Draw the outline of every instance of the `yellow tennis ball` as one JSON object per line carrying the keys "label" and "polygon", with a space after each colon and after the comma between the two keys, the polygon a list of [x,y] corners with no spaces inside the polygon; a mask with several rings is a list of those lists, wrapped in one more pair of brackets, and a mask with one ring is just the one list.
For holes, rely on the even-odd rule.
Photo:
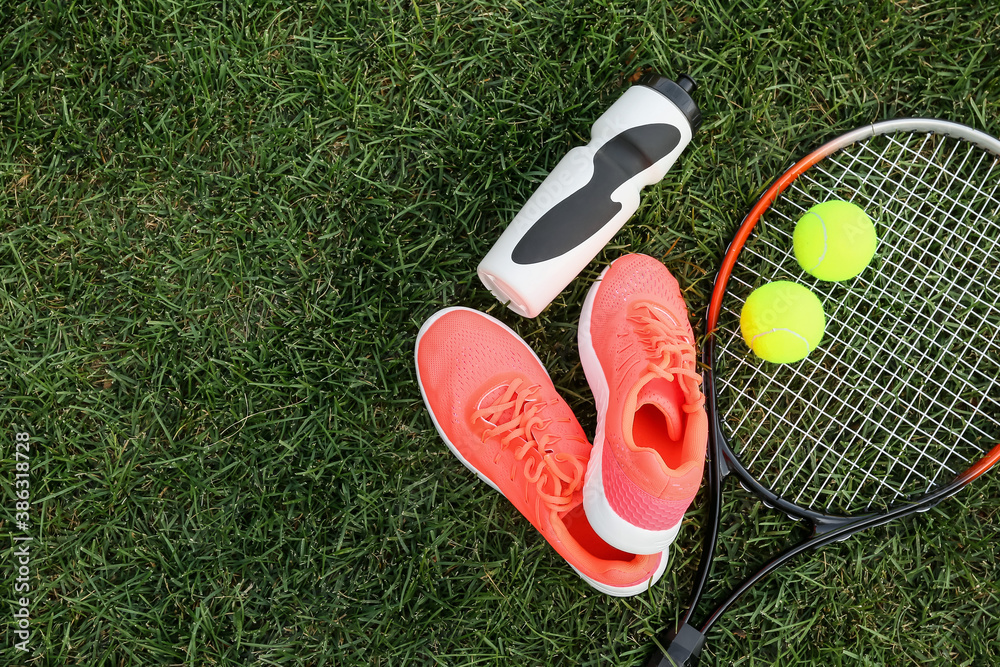
{"label": "yellow tennis ball", "polygon": [[787,281],[776,281],[764,285],[753,291],[747,299],[741,312],[740,323],[743,338],[756,355],[765,360],[776,363],[789,363],[801,360],[820,344],[825,328],[825,317],[821,302],[811,290],[799,284]]}
{"label": "yellow tennis ball", "polygon": [[876,231],[873,222],[863,209],[852,203],[838,200],[831,200],[812,206],[798,221],[793,232],[793,246],[796,259],[803,270],[819,279],[827,281],[842,281],[850,279],[860,274],[873,258],[877,243]]}

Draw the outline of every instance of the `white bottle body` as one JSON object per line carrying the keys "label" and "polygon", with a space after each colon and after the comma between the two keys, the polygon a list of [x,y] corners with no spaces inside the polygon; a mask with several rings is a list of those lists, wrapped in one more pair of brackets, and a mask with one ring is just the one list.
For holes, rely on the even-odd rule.
{"label": "white bottle body", "polygon": [[[486,287],[499,299],[520,315],[534,318],[578,275],[622,227],[639,206],[641,189],[662,179],[691,140],[692,128],[688,119],[672,101],[652,88],[636,85],[630,88],[594,123],[589,144],[570,150],[528,200],[478,267],[478,275]],[[573,220],[553,221],[553,215],[546,216],[545,224],[553,227],[549,235],[533,229],[539,221],[557,206],[575,195],[579,201],[585,188],[595,191],[578,202],[572,217],[588,218],[589,212],[607,213],[607,219],[589,220],[577,243]],[[659,149],[670,150],[647,166],[641,161],[649,156],[638,157],[634,154],[635,138],[655,135]],[[617,156],[632,167],[645,166],[637,173],[623,172],[608,160]],[[662,126],[674,127],[676,144],[671,147],[664,136]],[[534,246],[550,244],[554,247],[541,250]],[[523,259],[526,253],[534,254],[530,262]],[[617,143],[601,152],[610,140]],[[603,204],[605,196],[616,204]],[[562,204],[561,211],[573,208]],[[615,182],[615,176],[628,178]],[[605,182],[595,183],[595,176]]]}

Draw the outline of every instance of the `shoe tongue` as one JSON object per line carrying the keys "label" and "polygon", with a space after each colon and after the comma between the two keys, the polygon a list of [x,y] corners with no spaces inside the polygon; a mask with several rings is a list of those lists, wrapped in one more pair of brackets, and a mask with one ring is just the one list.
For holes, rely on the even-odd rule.
{"label": "shoe tongue", "polygon": [[669,381],[663,378],[654,377],[641,387],[637,395],[636,409],[646,405],[651,405],[658,409],[663,415],[667,425],[667,434],[670,439],[676,441],[681,439],[683,432],[682,412],[681,407],[684,403],[684,395],[678,381]]}

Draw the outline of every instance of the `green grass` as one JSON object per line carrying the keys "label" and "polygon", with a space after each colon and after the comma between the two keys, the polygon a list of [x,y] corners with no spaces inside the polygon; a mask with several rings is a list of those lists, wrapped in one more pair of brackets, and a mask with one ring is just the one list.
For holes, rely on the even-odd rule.
{"label": "green grass", "polygon": [[[646,595],[617,601],[590,590],[510,505],[465,470],[439,441],[419,398],[411,359],[419,324],[441,306],[464,305],[490,311],[515,328],[538,352],[589,433],[595,410],[575,349],[576,320],[589,280],[622,251],[659,256],[681,281],[693,313],[703,312],[719,260],[737,223],[771,178],[822,139],[875,119],[916,115],[943,117],[1000,135],[1000,23],[991,2],[896,2],[506,3],[191,3],[139,0],[131,3],[0,3],[0,430],[4,443],[4,533],[13,536],[13,434],[32,434],[32,654],[14,651],[13,604],[0,607],[0,662],[35,665],[440,665],[643,664],[653,635],[677,618],[697,563],[701,514],[693,511],[662,582]],[[1000,522],[1000,479],[996,475],[907,525],[883,528],[795,564],[749,595],[712,633],[707,663],[729,665],[980,665],[1000,662],[1000,568],[995,540]],[[535,321],[501,310],[474,277],[475,266],[543,177],[642,68],[694,75],[705,123],[670,175],[645,193],[640,211],[593,264]],[[726,533],[718,578],[734,583],[797,527],[736,492],[727,507],[746,521]],[[0,569],[5,601],[15,599],[12,541]]]}

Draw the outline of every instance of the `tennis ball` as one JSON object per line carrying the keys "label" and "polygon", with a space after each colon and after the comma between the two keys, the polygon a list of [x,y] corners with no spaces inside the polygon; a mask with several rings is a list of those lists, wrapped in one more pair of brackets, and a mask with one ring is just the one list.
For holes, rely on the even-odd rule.
{"label": "tennis ball", "polygon": [[762,359],[776,363],[791,363],[803,359],[821,342],[825,327],[825,317],[821,302],[811,290],[799,284],[787,281],[776,281],[764,285],[752,292],[742,308],[740,319],[741,332],[748,346]]}
{"label": "tennis ball", "polygon": [[798,221],[793,232],[793,246],[796,259],[803,270],[819,279],[827,281],[843,281],[855,277],[869,264],[875,253],[877,242],[876,230],[872,221],[863,209],[850,202],[831,200],[812,206]]}

